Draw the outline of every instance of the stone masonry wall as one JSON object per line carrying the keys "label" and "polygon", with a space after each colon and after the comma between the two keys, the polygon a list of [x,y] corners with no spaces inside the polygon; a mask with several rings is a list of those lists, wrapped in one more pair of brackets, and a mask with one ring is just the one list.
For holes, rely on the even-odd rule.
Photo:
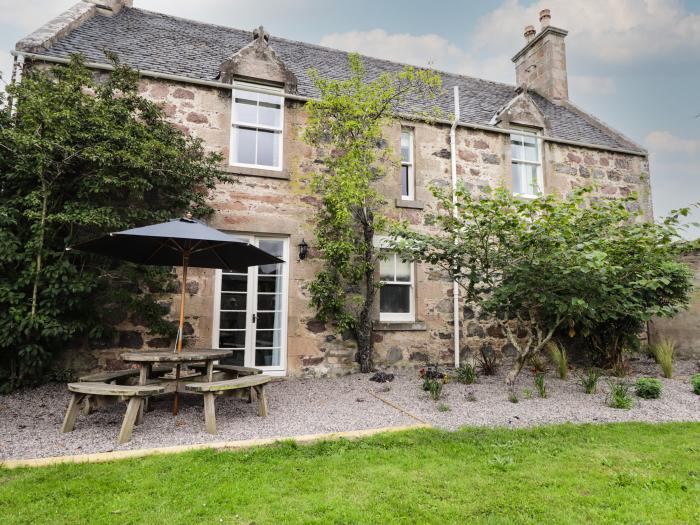
{"label": "stone masonry wall", "polygon": [[[317,168],[316,153],[300,140],[306,118],[302,103],[288,100],[285,104],[283,170],[280,178],[260,177],[255,170],[226,169],[238,175],[236,183],[219,185],[211,196],[216,212],[211,221],[212,226],[230,232],[284,235],[290,238],[287,368],[290,375],[320,375],[346,373],[354,368],[355,345],[351,339],[316,320],[309,304],[308,286],[319,267],[313,232],[313,218],[319,203],[306,189],[309,174]],[[416,267],[416,322],[396,329],[380,323],[375,337],[377,366],[413,366],[437,361],[447,364],[453,362],[453,342],[452,283],[443,275],[419,263]],[[544,178],[546,192],[564,193],[581,185],[596,181],[604,195],[621,196],[633,191],[640,192],[646,215],[651,216],[647,162],[646,158],[550,143],[544,147]],[[207,147],[228,157],[231,93],[224,90],[144,79],[140,83],[141,95],[162,103],[169,120],[183,132],[203,138]],[[430,232],[437,205],[427,189],[430,182],[447,187],[451,184],[449,126],[404,122],[414,130],[416,202],[406,208],[395,198],[400,197],[398,168],[388,174],[380,185],[387,198],[389,214]],[[477,192],[488,186],[510,185],[510,147],[508,135],[465,128],[457,128],[457,174]],[[214,296],[214,271],[194,268],[188,275],[188,346],[211,346]],[[493,351],[508,355],[509,348],[495,327],[481,321],[469,305],[460,309],[462,358],[471,355],[484,345]],[[131,318],[119,323],[120,334],[114,348],[96,350],[97,365],[105,367],[117,362],[119,348],[141,346],[148,348],[167,347],[171,342],[144,334],[145,329]],[[296,261],[297,246],[303,237],[310,245],[309,257],[303,261]],[[398,146],[401,129],[398,125],[386,131],[386,139]],[[178,307],[177,303],[169,307],[171,318],[176,319]]]}

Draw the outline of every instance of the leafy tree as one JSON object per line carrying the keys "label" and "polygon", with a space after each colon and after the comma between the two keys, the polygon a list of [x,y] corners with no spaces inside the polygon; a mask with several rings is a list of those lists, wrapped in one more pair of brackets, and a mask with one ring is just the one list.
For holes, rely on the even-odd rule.
{"label": "leafy tree", "polygon": [[[515,362],[507,377],[507,382],[512,385],[527,359],[541,350],[561,327],[572,337],[579,331],[587,337],[607,338],[603,330],[610,330],[617,339],[637,335],[642,324],[652,316],[671,316],[687,306],[691,289],[691,275],[687,267],[676,260],[679,216],[688,213],[682,210],[658,224],[642,221],[630,209],[634,196],[619,200],[592,198],[591,189],[577,190],[564,199],[549,195],[530,200],[519,199],[503,188],[476,199],[463,184],[458,190],[455,204],[450,195],[434,187],[434,193],[439,202],[438,224],[442,231],[436,235],[412,231],[408,225],[398,226],[393,232],[392,246],[406,258],[428,262],[446,271],[465,290],[465,300],[480,307],[483,314],[496,323],[517,352]],[[617,358],[619,346],[607,349]],[[616,344],[608,340],[605,345]]]}
{"label": "leafy tree", "polygon": [[65,250],[66,245],[94,235],[165,220],[189,210],[199,217],[211,212],[206,195],[221,178],[217,168],[219,157],[204,151],[201,141],[185,136],[167,122],[160,106],[138,95],[138,74],[114,60],[115,71],[98,82],[79,56],[73,57],[69,65],[45,69],[29,67],[20,83],[5,88],[13,103],[0,108],[0,293],[0,384],[11,387],[38,380],[50,364],[52,356],[68,344],[105,336],[114,309],[132,310],[157,333],[172,333],[150,291],[158,291],[168,284],[170,270],[149,269]]}
{"label": "leafy tree", "polygon": [[375,277],[378,255],[373,243],[374,236],[383,231],[387,223],[384,197],[376,190],[375,183],[384,177],[387,165],[394,161],[395,154],[383,138],[383,129],[396,121],[403,103],[409,98],[430,101],[439,93],[441,78],[433,73],[408,67],[400,71],[382,74],[371,80],[365,80],[365,69],[359,56],[350,54],[349,59],[351,77],[346,80],[323,79],[314,71],[310,72],[320,97],[307,103],[309,120],[304,136],[307,143],[322,150],[323,168],[313,174],[311,189],[320,196],[321,204],[316,217],[316,238],[323,262],[322,268],[310,286],[311,302],[320,320],[335,322],[339,330],[351,330],[358,343],[357,360],[363,373],[372,370],[372,316],[378,284]]}

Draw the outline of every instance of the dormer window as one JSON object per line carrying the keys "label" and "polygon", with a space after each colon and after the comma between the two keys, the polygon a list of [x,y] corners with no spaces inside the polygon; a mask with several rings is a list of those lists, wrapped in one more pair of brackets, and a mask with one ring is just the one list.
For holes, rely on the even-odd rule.
{"label": "dormer window", "polygon": [[518,128],[511,133],[512,186],[514,195],[532,198],[544,193],[541,146],[542,141],[534,129]]}
{"label": "dormer window", "polygon": [[282,170],[282,155],[283,115],[284,101],[282,89],[258,86],[235,81],[233,93],[231,146],[230,151],[230,165],[273,170]]}

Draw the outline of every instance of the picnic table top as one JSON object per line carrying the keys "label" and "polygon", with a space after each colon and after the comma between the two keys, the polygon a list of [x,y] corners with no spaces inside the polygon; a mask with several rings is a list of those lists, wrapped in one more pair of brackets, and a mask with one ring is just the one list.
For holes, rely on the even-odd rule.
{"label": "picnic table top", "polygon": [[158,350],[150,351],[128,352],[121,354],[121,359],[128,362],[144,363],[165,362],[177,363],[182,362],[208,361],[228,357],[232,355],[233,351],[225,349],[194,349],[190,350],[183,350],[180,354],[171,350]]}

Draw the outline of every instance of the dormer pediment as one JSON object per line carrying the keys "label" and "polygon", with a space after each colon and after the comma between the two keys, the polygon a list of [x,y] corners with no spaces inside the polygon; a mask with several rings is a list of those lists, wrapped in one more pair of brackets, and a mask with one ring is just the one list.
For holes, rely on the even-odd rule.
{"label": "dormer pediment", "polygon": [[549,126],[546,118],[525,89],[519,89],[517,95],[512,99],[495,114],[491,121],[492,125],[497,125],[508,128],[512,125],[516,125],[541,129],[546,130]]}
{"label": "dormer pediment", "polygon": [[220,66],[219,81],[232,84],[234,79],[241,79],[273,84],[284,85],[285,93],[297,93],[297,79],[293,72],[288,68],[269,44],[269,35],[261,25],[253,33],[253,41],[225,60]]}

